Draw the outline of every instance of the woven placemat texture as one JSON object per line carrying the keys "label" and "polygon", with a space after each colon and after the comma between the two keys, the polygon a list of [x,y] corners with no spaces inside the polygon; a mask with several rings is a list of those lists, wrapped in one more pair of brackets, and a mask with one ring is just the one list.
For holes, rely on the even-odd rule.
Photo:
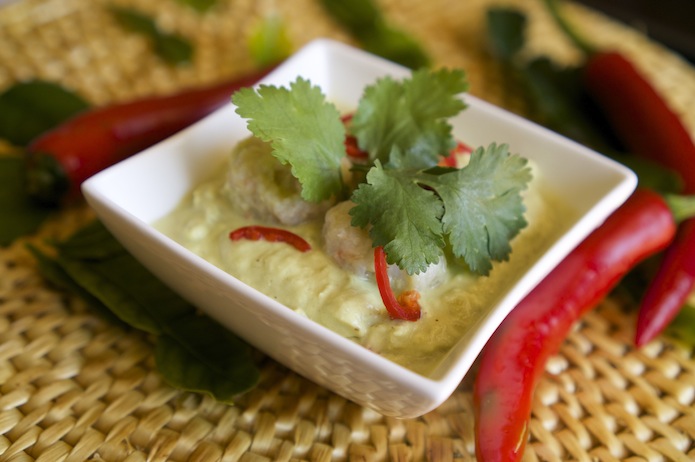
{"label": "woven placemat texture", "polygon": [[[24,244],[67,235],[93,216],[83,205],[59,212],[36,234],[0,250],[0,461],[138,461],[393,460],[474,460],[473,421],[469,376],[443,406],[420,418],[407,420],[386,418],[335,395],[267,359],[259,386],[229,407],[202,396],[176,391],[165,384],[154,367],[151,343],[147,336],[118,328],[101,320],[79,299],[50,287],[41,277]],[[246,72],[254,66],[246,47],[247,38],[259,21],[268,14],[279,14],[286,22],[295,48],[317,37],[329,37],[350,43],[351,39],[311,0],[220,0],[214,9],[202,15],[173,0],[23,0],[0,9],[0,91],[19,80],[36,77],[60,82],[100,105],[212,82]],[[692,351],[663,338],[638,351],[631,346],[635,311],[609,299],[582,320],[550,364],[536,393],[526,460],[635,461],[695,460],[695,359]],[[389,20],[418,37],[439,66],[461,66],[470,74],[471,93],[522,114],[520,98],[505,89],[500,69],[484,52],[483,13],[490,4],[509,3],[525,9],[531,18],[529,53],[546,53],[567,64],[581,59],[536,1],[381,0]],[[654,82],[695,133],[695,71],[688,63],[648,39],[644,34],[575,5],[567,5],[568,13],[598,45],[618,47],[631,57]],[[151,51],[147,40],[120,28],[104,8],[111,3],[136,8],[154,17],[162,28],[193,38],[196,49],[195,61],[189,67],[172,67],[162,63]]]}

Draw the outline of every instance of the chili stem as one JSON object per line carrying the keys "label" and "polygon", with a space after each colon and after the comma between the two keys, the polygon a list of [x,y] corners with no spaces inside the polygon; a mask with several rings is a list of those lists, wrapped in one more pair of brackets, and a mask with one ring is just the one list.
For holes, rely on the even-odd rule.
{"label": "chili stem", "polygon": [[695,195],[664,194],[663,196],[671,211],[675,222],[679,223],[691,218],[695,218]]}

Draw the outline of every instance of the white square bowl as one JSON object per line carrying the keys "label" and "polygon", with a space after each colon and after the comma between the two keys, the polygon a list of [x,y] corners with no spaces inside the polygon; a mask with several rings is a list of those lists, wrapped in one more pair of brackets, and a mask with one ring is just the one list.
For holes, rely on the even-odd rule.
{"label": "white square bowl", "polygon": [[[194,125],[164,141],[92,177],[83,184],[84,195],[101,220],[129,251],[158,277],[202,310],[257,348],[309,379],[355,402],[389,416],[408,418],[419,416],[437,407],[452,394],[493,332],[510,310],[582,240],[624,201],[636,187],[636,176],[624,167],[548,130],[469,95],[464,96],[469,107],[453,121],[454,135],[474,146],[508,142],[512,150],[534,161],[545,174],[545,181],[552,192],[577,213],[568,230],[549,245],[546,253],[537,255],[528,272],[519,275],[509,291],[501,296],[479,323],[461,334],[461,339],[431,375],[424,376],[398,365],[298,314],[243,283],[189,251],[155,229],[152,224],[172,211],[192,188],[211,176],[236,143],[247,136],[246,121],[237,116],[231,103]],[[307,45],[263,80],[267,84],[286,85],[301,75],[322,88],[328,99],[347,106],[356,105],[365,86],[386,75],[401,78],[411,75],[409,70],[340,43],[321,39]]]}

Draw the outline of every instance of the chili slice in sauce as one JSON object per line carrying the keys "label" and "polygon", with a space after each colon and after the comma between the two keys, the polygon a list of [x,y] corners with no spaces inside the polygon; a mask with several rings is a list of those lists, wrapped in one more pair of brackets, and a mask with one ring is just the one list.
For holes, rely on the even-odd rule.
{"label": "chili slice in sauce", "polygon": [[271,227],[259,226],[245,226],[232,231],[229,235],[231,240],[236,241],[243,239],[258,241],[262,239],[271,242],[281,242],[289,244],[301,252],[306,252],[311,250],[311,245],[304,239],[300,236],[290,231],[284,229]]}
{"label": "chili slice in sauce", "polygon": [[421,315],[421,310],[419,304],[419,293],[416,291],[407,291],[403,293],[397,298],[392,290],[388,274],[388,265],[383,247],[379,246],[374,249],[374,257],[375,275],[378,289],[387,311],[392,319],[397,319],[411,321],[417,321]]}

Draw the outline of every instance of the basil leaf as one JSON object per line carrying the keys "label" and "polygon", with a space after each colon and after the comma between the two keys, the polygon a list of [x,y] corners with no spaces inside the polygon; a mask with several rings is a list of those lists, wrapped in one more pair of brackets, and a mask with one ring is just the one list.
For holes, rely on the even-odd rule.
{"label": "basil leaf", "polygon": [[526,16],[514,7],[494,7],[487,11],[487,37],[490,53],[504,65],[509,85],[516,86],[527,102],[530,116],[537,122],[595,150],[629,167],[638,175],[640,186],[666,193],[682,191],[682,180],[679,174],[656,164],[625,153],[601,114],[586,94],[581,83],[581,67],[560,65],[546,56],[539,56],[523,61],[519,55],[525,44]]}
{"label": "basil leaf", "polygon": [[161,334],[161,327],[140,302],[137,292],[133,293],[126,291],[120,283],[109,279],[108,263],[103,267],[98,263],[92,263],[58,257],[56,261],[69,277],[83,290],[89,293],[107,307],[123,321],[136,328],[152,334]]}
{"label": "basil leaf", "polygon": [[41,205],[33,201],[27,196],[25,186],[25,168],[24,160],[21,156],[9,155],[2,155],[0,159],[0,206],[0,246],[7,246],[20,237],[35,232],[52,211],[53,209]]}
{"label": "basil leaf", "polygon": [[113,323],[125,325],[122,321],[97,298],[74,281],[60,264],[58,261],[49,256],[33,245],[27,245],[28,249],[37,261],[38,267],[41,274],[50,282],[57,287],[71,291],[87,302],[87,304],[106,320]]}
{"label": "basil leaf", "polygon": [[121,26],[128,30],[144,35],[151,41],[154,51],[165,61],[170,64],[187,64],[191,62],[194,50],[192,44],[185,38],[177,34],[164,32],[159,29],[155,21],[148,16],[133,9],[111,5],[109,9]]}
{"label": "basil leaf", "polygon": [[158,29],[153,19],[133,9],[113,5],[109,8],[111,12],[122,27],[128,30],[146,35],[151,37],[158,34]]}
{"label": "basil leaf", "polygon": [[188,64],[192,62],[193,50],[191,43],[181,36],[173,34],[160,33],[152,37],[153,45],[156,53],[165,61],[170,64]]}
{"label": "basil leaf", "polygon": [[201,13],[209,10],[218,3],[217,0],[178,0],[179,3],[186,5]]}
{"label": "basil leaf", "polygon": [[380,23],[371,33],[363,35],[360,41],[365,50],[405,66],[411,69],[418,69],[429,66],[430,60],[427,54],[413,37],[404,31],[390,26],[385,23]]}
{"label": "basil leaf", "polygon": [[94,260],[103,259],[123,254],[125,250],[121,244],[113,237],[99,220],[93,220],[72,234],[68,239],[54,244],[62,256],[68,258],[82,260]]}
{"label": "basil leaf", "polygon": [[488,39],[489,49],[492,55],[505,62],[510,62],[524,46],[527,19],[525,15],[519,11],[504,7],[496,7],[488,10],[486,15],[488,32]]}
{"label": "basil leaf", "polygon": [[196,308],[166,286],[129,254],[99,221],[94,221],[77,231],[68,239],[53,244],[58,253],[54,259],[35,248],[31,248],[45,277],[60,287],[71,290],[96,309],[105,310],[127,324],[156,336],[155,359],[159,370],[169,383],[184,390],[208,393],[220,401],[231,402],[233,396],[254,387],[260,376],[251,347],[210,318],[199,314]]}
{"label": "basil leaf", "polygon": [[158,369],[171,385],[181,389],[197,392],[206,392],[219,401],[231,403],[234,396],[253,387],[259,379],[259,372],[253,361],[252,354],[253,350],[245,343],[221,326],[207,317],[191,313],[172,322],[166,328],[166,333],[158,338],[155,351],[155,359]]}
{"label": "basil leaf", "polygon": [[32,140],[42,133],[52,128],[76,114],[87,109],[90,105],[78,95],[57,84],[40,80],[32,80],[15,84],[0,94],[0,137],[17,146],[26,146]]}
{"label": "basil leaf", "polygon": [[388,24],[378,7],[377,3],[372,0],[320,0],[325,10],[355,38],[365,50],[410,68],[415,69],[428,66],[430,61],[429,57],[417,41],[404,31],[395,28]]}

